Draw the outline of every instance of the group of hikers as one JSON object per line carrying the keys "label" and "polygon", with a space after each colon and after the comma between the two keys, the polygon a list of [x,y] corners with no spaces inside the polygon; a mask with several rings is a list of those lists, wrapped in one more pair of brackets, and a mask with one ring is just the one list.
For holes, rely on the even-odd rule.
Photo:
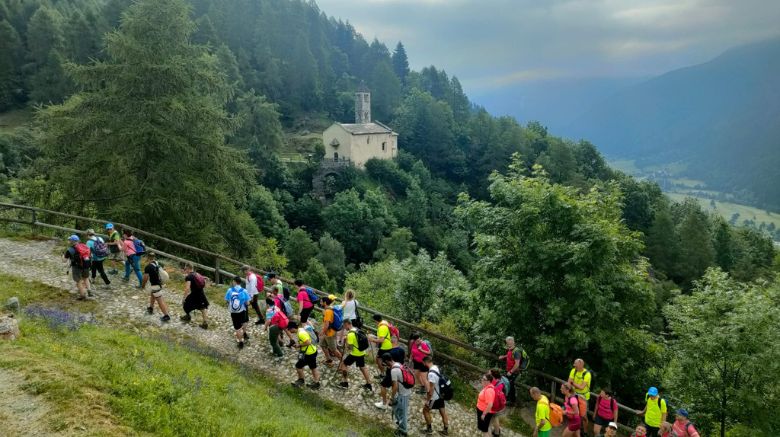
{"label": "group of hikers", "polygon": [[[453,398],[453,384],[434,362],[432,344],[415,332],[410,337],[404,349],[398,328],[377,314],[372,317],[377,327],[373,333],[365,333],[354,290],[348,290],[339,304],[335,295],[321,296],[301,280],[296,280],[294,295],[274,272],[261,276],[245,265],[241,268],[243,276],[235,276],[224,297],[231,318],[237,347],[242,350],[249,340],[250,306],[258,318],[254,324],[267,332],[273,356],[277,359],[284,358],[284,348],[297,349],[296,372],[298,377],[291,385],[316,390],[321,387],[321,374],[318,368],[318,357],[321,350],[326,367],[336,369],[341,378],[337,388],[349,389],[349,371],[354,365],[362,377],[362,391],[372,394],[374,385],[365,359],[370,353],[378,371],[374,378],[379,384],[379,400],[373,405],[380,410],[391,409],[397,427],[395,434],[401,436],[409,434],[409,401],[414,392],[424,397],[422,410],[423,434],[433,434],[433,414],[437,410],[441,420],[440,435],[449,435],[449,419],[445,404]],[[168,275],[142,241],[125,229],[121,235],[109,222],[105,227],[108,237],[106,241],[91,229],[87,230],[84,243],[75,233],[68,238],[69,246],[64,255],[70,262],[72,278],[76,283],[80,299],[87,299],[98,274],[108,287],[111,283],[104,269],[104,260],[113,263],[109,274],[119,274],[118,263],[124,263],[124,282],[134,271],[139,287],[150,291],[146,313],[153,314],[156,303],[162,315],[161,322],[169,322],[171,318],[162,291]],[[565,425],[562,437],[584,437],[589,427],[589,413],[594,436],[615,436],[617,431],[618,406],[609,388],[602,388],[591,406],[591,373],[582,359],[576,359],[566,384],[561,385],[564,402],[563,407],[553,403],[536,387],[530,388],[530,397],[536,402],[534,437],[547,437],[553,427]],[[501,434],[501,419],[507,412],[507,406],[517,402],[516,380],[529,365],[529,358],[513,337],[506,337],[506,354],[499,358],[505,362],[505,371],[493,369],[481,376],[481,386],[475,407],[478,431],[485,436]],[[684,409],[677,410],[675,423],[667,422],[667,405],[654,386],[647,391],[645,408],[638,414],[644,418],[631,437],[700,437]],[[195,271],[190,263],[182,266],[184,287],[181,322],[191,322],[191,312],[199,311],[202,319],[199,327],[209,328],[209,302],[205,294],[206,278]],[[319,306],[323,314],[320,328],[311,314]],[[311,381],[306,385],[304,368],[311,372]],[[146,255],[147,265],[141,271],[141,258]]]}

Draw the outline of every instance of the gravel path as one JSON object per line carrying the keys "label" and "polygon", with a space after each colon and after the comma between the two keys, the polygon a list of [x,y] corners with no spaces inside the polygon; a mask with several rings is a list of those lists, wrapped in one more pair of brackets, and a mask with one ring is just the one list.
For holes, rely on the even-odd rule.
{"label": "gravel path", "polygon": [[[167,332],[173,335],[189,337],[216,351],[219,355],[252,368],[284,384],[288,384],[296,379],[294,367],[296,352],[288,349],[284,358],[280,362],[272,359],[269,342],[262,328],[250,327],[250,344],[239,352],[236,346],[229,314],[220,301],[212,301],[209,313],[210,325],[208,330],[202,330],[195,322],[201,321],[199,312],[193,313],[193,322],[184,324],[178,320],[181,313],[181,283],[173,279],[163,295],[170,306],[172,321],[168,323],[160,323],[158,309],[152,317],[146,313],[148,293],[128,285],[120,280],[118,276],[110,276],[112,289],[105,289],[100,285],[96,287],[95,298],[103,309],[96,317],[100,323],[111,324],[115,321],[131,320],[133,326],[145,326],[149,332]],[[68,290],[76,297],[75,286],[66,271],[66,266],[56,254],[56,241],[16,241],[0,238],[0,272],[41,282],[56,287]],[[379,386],[374,384],[374,394],[364,394],[360,388],[362,378],[354,367],[350,369],[350,388],[345,391],[336,387],[341,380],[334,370],[321,365],[323,387],[315,394],[338,403],[356,414],[394,426],[389,411],[379,411],[372,404],[379,400]],[[450,419],[450,436],[478,436],[475,414],[471,408],[466,409],[457,404],[448,404],[447,408]],[[424,424],[421,412],[424,396],[414,394],[410,400],[409,419],[410,435],[423,435],[419,431]],[[434,430],[441,429],[441,421],[436,413],[434,417]],[[502,429],[502,435],[515,436],[520,434]],[[309,382],[311,376],[307,369],[306,375]],[[25,296],[19,296],[23,305]]]}

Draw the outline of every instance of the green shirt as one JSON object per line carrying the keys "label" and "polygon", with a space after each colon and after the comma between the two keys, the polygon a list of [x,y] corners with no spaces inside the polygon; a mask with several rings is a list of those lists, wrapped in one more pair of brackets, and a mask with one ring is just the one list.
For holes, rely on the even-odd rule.
{"label": "green shirt", "polygon": [[540,399],[537,402],[535,416],[535,422],[538,427],[542,420],[545,420],[545,424],[539,427],[539,431],[549,431],[552,427],[549,416],[550,416],[549,400],[545,395],[541,395]]}
{"label": "green shirt", "polygon": [[586,369],[581,372],[577,372],[575,368],[573,368],[570,373],[569,378],[573,380],[574,383],[580,385],[585,383],[585,387],[581,389],[574,388],[574,391],[578,394],[584,397],[584,399],[589,400],[590,398],[591,377],[591,373]]}
{"label": "green shirt", "polygon": [[358,346],[358,342],[355,328],[352,329],[354,330],[350,330],[346,337],[346,341],[348,345],[352,346],[351,350],[349,354],[356,357],[361,357],[366,355],[366,351],[360,351]]}
{"label": "green shirt", "polygon": [[645,423],[649,426],[656,428],[660,427],[662,416],[662,414],[667,413],[667,407],[665,399],[660,399],[659,403],[659,398],[653,399],[646,397]]}

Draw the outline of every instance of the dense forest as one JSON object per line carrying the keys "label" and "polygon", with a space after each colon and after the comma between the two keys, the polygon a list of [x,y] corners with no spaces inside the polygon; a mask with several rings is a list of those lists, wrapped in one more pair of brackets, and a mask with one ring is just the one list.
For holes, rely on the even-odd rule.
{"label": "dense forest", "polygon": [[[596,385],[611,385],[627,403],[639,404],[648,386],[657,384],[675,404],[688,407],[703,428],[732,435],[773,435],[780,425],[776,416],[752,413],[780,406],[778,386],[763,383],[767,374],[780,374],[780,323],[774,313],[780,302],[777,255],[771,240],[757,230],[736,228],[692,201],[672,203],[654,183],[638,181],[610,168],[592,143],[556,138],[538,121],[522,125],[510,117],[494,117],[468,100],[456,78],[433,66],[412,72],[402,42],[391,48],[378,41],[367,42],[350,24],[330,18],[313,3],[295,0],[25,0],[0,0],[0,111],[36,107],[34,122],[0,134],[0,197],[16,202],[125,222],[200,247],[234,255],[265,268],[301,277],[313,286],[338,292],[352,286],[364,303],[497,351],[504,336],[515,335],[532,356],[534,368],[563,375],[574,357],[582,356],[596,375]],[[306,163],[286,163],[281,157],[296,133],[316,132],[333,121],[352,121],[354,90],[363,83],[371,89],[374,115],[399,133],[400,156],[394,161],[370,161],[364,171],[352,169],[329,181],[325,202],[313,195],[311,181],[325,150],[319,145]]]}

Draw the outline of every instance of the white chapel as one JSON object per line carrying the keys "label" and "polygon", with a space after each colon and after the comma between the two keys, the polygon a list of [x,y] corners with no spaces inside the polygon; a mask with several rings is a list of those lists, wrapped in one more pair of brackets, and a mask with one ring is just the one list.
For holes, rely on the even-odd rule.
{"label": "white chapel", "polygon": [[396,157],[398,148],[397,143],[398,134],[387,126],[377,121],[371,121],[371,112],[370,91],[362,86],[355,94],[355,124],[335,123],[323,132],[323,141],[325,148],[324,164],[331,163],[336,163],[344,165],[352,165],[358,168],[364,168],[367,161],[372,158],[383,159],[392,159]]}

